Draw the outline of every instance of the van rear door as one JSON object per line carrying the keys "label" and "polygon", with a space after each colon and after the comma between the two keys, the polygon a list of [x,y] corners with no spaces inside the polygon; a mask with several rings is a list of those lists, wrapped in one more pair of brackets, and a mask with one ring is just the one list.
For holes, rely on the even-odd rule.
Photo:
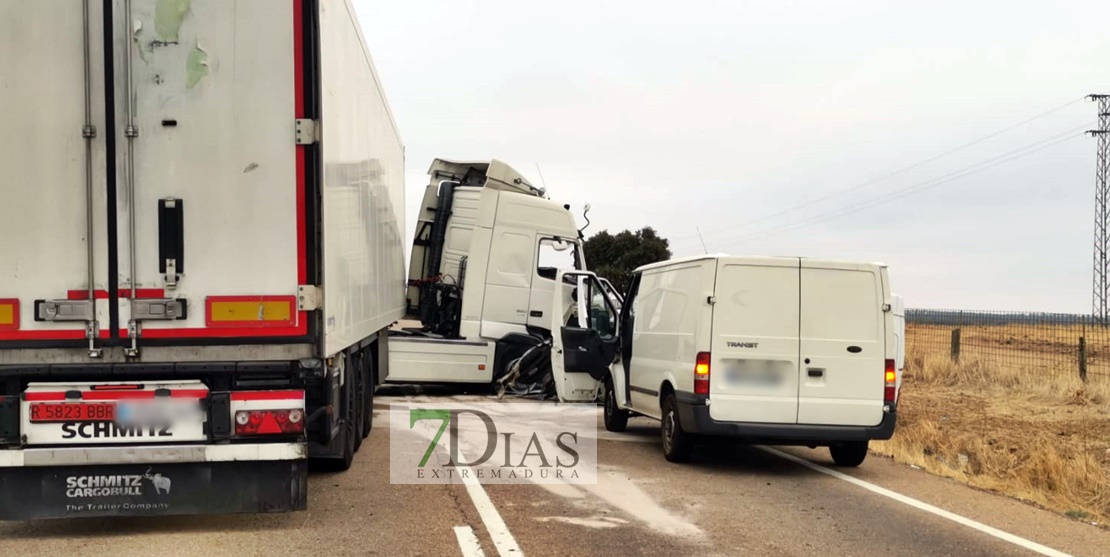
{"label": "van rear door", "polygon": [[883,307],[885,295],[880,266],[871,264],[810,261],[803,259],[801,263],[801,289],[800,352],[802,363],[799,375],[798,424],[873,426],[879,424],[883,418],[885,331]]}
{"label": "van rear door", "polygon": [[746,258],[742,259],[720,258],[718,262],[712,325],[710,390],[712,401],[709,414],[714,420],[727,421],[793,424],[798,421],[799,344],[799,258]]}

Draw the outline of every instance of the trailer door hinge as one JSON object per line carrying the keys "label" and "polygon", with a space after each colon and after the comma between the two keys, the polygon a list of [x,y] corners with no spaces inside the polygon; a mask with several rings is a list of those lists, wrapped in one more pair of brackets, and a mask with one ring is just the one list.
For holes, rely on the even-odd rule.
{"label": "trailer door hinge", "polygon": [[133,321],[154,321],[183,320],[187,319],[187,302],[183,299],[136,299],[131,302],[131,315]]}
{"label": "trailer door hinge", "polygon": [[35,310],[34,317],[35,321],[48,322],[93,321],[93,302],[89,300],[37,300],[35,304]]}
{"label": "trailer door hinge", "polygon": [[296,145],[308,145],[316,143],[319,139],[318,131],[319,127],[317,121],[310,119],[295,119],[296,139]]}
{"label": "trailer door hinge", "polygon": [[311,311],[319,309],[322,302],[322,290],[319,286],[305,285],[300,285],[298,288],[298,311]]}

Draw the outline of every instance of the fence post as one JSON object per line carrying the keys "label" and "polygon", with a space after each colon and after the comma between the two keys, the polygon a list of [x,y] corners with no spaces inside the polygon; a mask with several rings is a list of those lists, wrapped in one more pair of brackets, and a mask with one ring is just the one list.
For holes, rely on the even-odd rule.
{"label": "fence post", "polygon": [[1078,353],[1079,375],[1080,379],[1085,383],[1087,382],[1087,350],[1085,337],[1079,337]]}
{"label": "fence post", "polygon": [[951,339],[951,357],[954,362],[958,362],[960,355],[960,346],[961,328],[956,328],[952,330]]}

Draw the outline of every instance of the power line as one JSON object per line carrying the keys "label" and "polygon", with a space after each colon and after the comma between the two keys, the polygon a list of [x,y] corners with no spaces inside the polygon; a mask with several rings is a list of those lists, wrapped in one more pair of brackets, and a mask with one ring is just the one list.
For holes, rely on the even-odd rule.
{"label": "power line", "polygon": [[[834,191],[824,195],[767,215],[736,225],[708,231],[711,234],[728,230],[748,227],[754,224],[772,219],[847,193],[853,192],[874,184],[905,173],[964,150],[1015,129],[1069,107],[1087,98],[1079,97],[1063,104],[1033,116],[970,142],[948,150],[932,157],[887,173],[847,188]],[[689,236],[681,236],[677,238],[683,238]]]}
{"label": "power line", "polygon": [[1023,147],[966,167],[948,174],[905,187],[861,203],[825,213],[804,221],[789,223],[726,240],[731,243],[761,238],[776,233],[805,227],[841,217],[934,187],[939,186],[1002,164],[1021,158],[1083,135],[1075,132],[1088,126],[1084,125]]}

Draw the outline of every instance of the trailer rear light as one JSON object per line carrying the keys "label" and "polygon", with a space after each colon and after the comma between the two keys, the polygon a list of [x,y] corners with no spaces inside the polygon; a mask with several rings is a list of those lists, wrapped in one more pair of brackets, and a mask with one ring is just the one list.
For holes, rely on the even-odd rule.
{"label": "trailer rear light", "polygon": [[17,299],[0,299],[0,331],[7,330],[18,330],[20,325],[19,302]]}
{"label": "trailer rear light", "polygon": [[885,376],[884,403],[891,404],[896,401],[897,391],[897,380],[895,359],[887,359],[885,362]]}
{"label": "trailer rear light", "polygon": [[144,389],[144,386],[140,384],[104,384],[100,385],[91,385],[90,388],[93,391],[140,391]]}
{"label": "trailer rear light", "polygon": [[243,410],[235,413],[236,436],[288,434],[302,433],[304,429],[303,424],[303,411],[299,409],[283,410]]}
{"label": "trailer rear light", "polygon": [[287,435],[303,433],[305,428],[305,409],[304,391],[296,390],[284,391],[237,391],[231,393],[231,409],[234,420],[235,436]]}
{"label": "trailer rear light", "polygon": [[700,395],[709,395],[710,373],[710,352],[700,352],[697,354],[694,375],[694,393]]}

